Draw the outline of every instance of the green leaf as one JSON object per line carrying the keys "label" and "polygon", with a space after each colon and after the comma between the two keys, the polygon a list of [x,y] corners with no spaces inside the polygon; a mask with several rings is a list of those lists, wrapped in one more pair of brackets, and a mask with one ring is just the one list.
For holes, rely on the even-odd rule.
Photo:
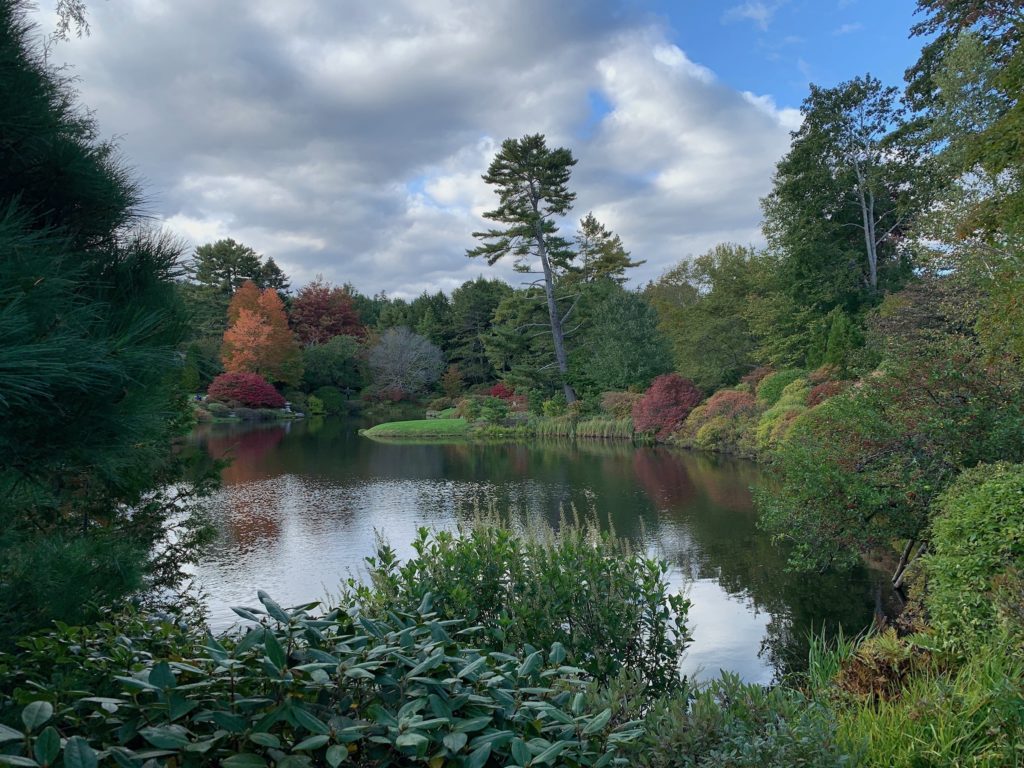
{"label": "green leaf", "polygon": [[549,663],[555,665],[559,665],[566,660],[567,653],[563,644],[555,640],[551,647],[549,655]]}
{"label": "green leaf", "polygon": [[43,701],[36,701],[27,705],[22,711],[21,718],[26,728],[30,733],[48,721],[53,716],[53,707],[49,702]]}
{"label": "green leaf", "polygon": [[433,593],[427,592],[423,597],[417,612],[421,615],[431,613],[433,608]]}
{"label": "green leaf", "polygon": [[35,741],[33,747],[33,751],[35,758],[40,764],[47,765],[52,764],[54,760],[60,752],[61,743],[59,734],[53,726],[48,726],[39,736]]}
{"label": "green leaf", "polygon": [[583,729],[582,734],[587,736],[595,734],[599,732],[605,728],[610,720],[611,716],[611,709],[605,709],[591,720]]}
{"label": "green leaf", "polygon": [[515,738],[511,743],[511,750],[513,758],[519,765],[524,766],[529,763],[533,756],[529,748],[521,738]]}
{"label": "green leaf", "polygon": [[96,768],[98,761],[96,753],[84,738],[80,736],[73,736],[67,740],[64,746],[64,750],[63,763],[65,768]]}
{"label": "green leaf", "polygon": [[535,651],[527,657],[519,668],[517,674],[521,677],[528,677],[535,673],[541,666],[543,661],[542,656],[540,651]]}
{"label": "green leaf", "polygon": [[452,729],[457,732],[463,732],[467,733],[483,729],[491,723],[492,719],[490,716],[482,716],[457,722]]}
{"label": "green leaf", "polygon": [[162,689],[174,688],[176,681],[172,671],[167,662],[160,662],[151,669],[148,678],[150,683]]}
{"label": "green leaf", "polygon": [[467,762],[467,768],[481,768],[486,764],[491,752],[492,746],[489,741],[471,753]]}
{"label": "green leaf", "polygon": [[0,723],[0,743],[3,743],[11,741],[22,740],[25,736],[24,734]]}
{"label": "green leaf", "polygon": [[247,608],[234,606],[230,609],[243,619],[244,619],[258,623],[261,621],[260,617]]}
{"label": "green leaf", "polygon": [[279,749],[281,745],[280,739],[275,735],[269,733],[255,732],[248,736],[249,740],[258,745],[270,748]]}
{"label": "green leaf", "polygon": [[110,748],[109,753],[121,768],[141,768],[143,762],[136,758],[130,750],[123,748]]}
{"label": "green leaf", "polygon": [[429,743],[429,739],[424,735],[414,732],[407,732],[399,735],[395,741],[395,746],[401,749],[412,749],[418,751],[421,747],[425,748]]}
{"label": "green leaf", "polygon": [[457,678],[464,678],[480,669],[486,665],[487,661],[487,657],[481,657],[465,665],[457,674]]}
{"label": "green leaf", "polygon": [[212,713],[211,717],[216,724],[221,728],[231,733],[240,733],[246,730],[247,726],[246,722],[242,717],[226,712],[217,711]]}
{"label": "green leaf", "polygon": [[343,762],[348,761],[349,753],[347,747],[340,745],[332,745],[326,752],[326,761],[331,768],[335,768]]}
{"label": "green leaf", "polygon": [[291,713],[295,720],[303,727],[315,734],[326,734],[330,733],[330,728],[315,716],[298,706],[291,707]]}
{"label": "green leaf", "polygon": [[305,739],[293,747],[293,751],[317,750],[327,744],[329,740],[329,736],[324,734],[318,734]]}
{"label": "green leaf", "polygon": [[0,754],[0,764],[4,764],[14,766],[23,766],[27,768],[38,768],[38,763],[31,758],[19,756]]}
{"label": "green leaf", "polygon": [[455,755],[464,748],[468,740],[468,736],[463,732],[451,732],[444,736],[443,741],[444,746]]}
{"label": "green leaf", "polygon": [[139,732],[147,742],[159,749],[179,749],[184,747],[189,743],[188,732],[182,726],[176,725],[165,725],[167,726],[142,728]]}
{"label": "green leaf", "polygon": [[266,768],[266,760],[262,757],[258,755],[250,753],[241,753],[227,757],[221,761],[221,765],[225,768]]}
{"label": "green leaf", "polygon": [[538,765],[554,761],[566,747],[570,746],[571,742],[561,740],[556,742],[535,757],[533,762]]}
{"label": "green leaf", "polygon": [[345,669],[344,676],[355,679],[363,679],[374,680],[376,676],[364,669],[358,668]]}
{"label": "green leaf", "polygon": [[264,646],[269,660],[279,671],[283,671],[286,667],[286,657],[285,652],[273,632],[267,631],[264,638]]}
{"label": "green leaf", "polygon": [[235,648],[236,656],[246,653],[253,647],[264,639],[266,630],[262,627],[257,627],[250,630],[244,635]]}
{"label": "green leaf", "polygon": [[264,590],[258,590],[257,595],[259,600],[264,606],[271,617],[284,624],[290,623],[290,617]]}

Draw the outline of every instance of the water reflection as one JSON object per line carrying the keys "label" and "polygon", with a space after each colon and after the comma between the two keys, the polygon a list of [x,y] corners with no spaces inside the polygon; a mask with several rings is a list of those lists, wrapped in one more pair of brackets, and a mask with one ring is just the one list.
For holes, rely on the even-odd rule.
{"label": "water reflection", "polygon": [[804,662],[807,632],[825,626],[857,632],[869,623],[883,578],[863,570],[812,578],[785,570],[785,555],[757,527],[749,488],[762,481],[755,465],[662,448],[638,447],[617,442],[545,443],[534,445],[392,445],[360,438],[353,423],[323,420],[274,426],[201,425],[191,439],[215,457],[231,456],[234,462],[224,473],[224,486],[209,506],[221,536],[195,572],[209,596],[211,622],[221,628],[233,622],[230,606],[251,603],[256,589],[265,589],[282,602],[296,604],[333,594],[340,579],[359,574],[365,556],[372,554],[378,531],[405,557],[418,526],[453,529],[481,510],[511,510],[522,521],[542,520],[554,526],[571,509],[594,513],[623,536],[671,561],[673,583],[688,589],[694,605],[689,618],[696,637],[685,664],[687,672],[732,669],[748,680],[764,682]]}

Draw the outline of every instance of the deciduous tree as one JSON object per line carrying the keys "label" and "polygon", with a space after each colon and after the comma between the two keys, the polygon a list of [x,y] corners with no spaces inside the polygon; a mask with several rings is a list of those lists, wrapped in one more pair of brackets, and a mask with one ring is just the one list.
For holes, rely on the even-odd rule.
{"label": "deciduous tree", "polygon": [[420,394],[439,379],[444,368],[444,359],[440,350],[428,340],[404,327],[399,327],[387,330],[369,353],[368,361],[375,387],[384,395],[396,400]]}
{"label": "deciduous tree", "polygon": [[270,381],[297,385],[302,376],[302,363],[300,349],[289,326],[283,303],[275,289],[268,288],[261,291],[252,281],[246,281],[233,297],[228,310],[229,326],[224,335],[221,358],[227,372],[249,372],[259,374]]}
{"label": "deciduous tree", "polygon": [[319,276],[300,290],[292,301],[290,316],[292,326],[300,342],[304,345],[322,344],[335,336],[344,335],[360,339],[367,333],[361,322],[350,293],[344,287],[332,286]]}

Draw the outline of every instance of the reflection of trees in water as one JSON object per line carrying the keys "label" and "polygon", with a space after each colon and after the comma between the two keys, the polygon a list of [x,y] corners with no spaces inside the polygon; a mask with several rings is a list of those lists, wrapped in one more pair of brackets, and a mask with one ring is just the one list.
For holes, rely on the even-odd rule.
{"label": "reflection of trees in water", "polygon": [[261,425],[245,429],[216,430],[209,431],[205,438],[206,449],[213,458],[229,462],[222,471],[222,481],[224,485],[234,485],[273,477],[278,474],[273,464],[266,465],[261,461],[285,438],[286,430],[283,425]]}
{"label": "reflection of trees in water", "polygon": [[639,448],[635,452],[633,458],[633,466],[638,483],[646,492],[657,509],[680,509],[689,506],[694,501],[695,488],[687,468],[677,456],[664,449]]}
{"label": "reflection of trees in water", "polygon": [[264,548],[275,543],[281,535],[279,512],[283,501],[280,481],[264,480],[243,485],[232,486],[217,496],[214,516],[218,521],[221,539],[220,546],[226,551],[239,554],[245,554],[259,547]]}
{"label": "reflection of trees in water", "polygon": [[[806,660],[806,636],[812,629],[843,624],[847,632],[857,632],[870,622],[873,608],[872,576],[861,569],[848,574],[806,575],[786,571],[786,553],[758,529],[749,488],[766,482],[755,464],[662,447],[637,447],[625,441],[540,441],[525,445],[402,445],[377,443],[358,436],[354,423],[331,419],[295,425],[285,440],[282,429],[208,430],[203,437],[211,454],[234,447],[236,474],[224,477],[227,483],[250,483],[253,493],[239,494],[225,522],[226,535],[248,548],[277,535],[276,510],[328,504],[339,514],[323,517],[323,530],[329,533],[348,506],[363,508],[368,487],[386,495],[394,483],[391,503],[400,504],[402,498],[426,519],[468,522],[480,512],[506,513],[525,523],[541,521],[557,527],[561,514],[591,514],[611,524],[620,536],[660,545],[660,552],[685,574],[714,581],[755,610],[771,614],[762,650],[763,658],[781,672],[802,667]],[[262,479],[291,474],[303,479],[288,485]],[[316,492],[317,499],[296,496],[298,486]],[[308,521],[310,536],[317,536],[318,524]]]}
{"label": "reflection of trees in water", "polygon": [[638,482],[660,510],[662,522],[680,530],[675,547],[664,552],[679,570],[695,578],[715,580],[728,594],[741,598],[758,611],[770,614],[761,655],[780,674],[805,667],[810,631],[837,631],[841,626],[846,633],[857,633],[871,622],[879,577],[859,567],[848,573],[805,574],[787,570],[787,552],[757,527],[750,487],[762,481],[754,465],[664,449],[638,449],[632,458]]}

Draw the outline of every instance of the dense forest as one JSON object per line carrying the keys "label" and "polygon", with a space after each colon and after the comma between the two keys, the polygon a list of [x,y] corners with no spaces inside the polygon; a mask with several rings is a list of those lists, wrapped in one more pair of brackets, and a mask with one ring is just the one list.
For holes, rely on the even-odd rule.
{"label": "dense forest", "polygon": [[[921,54],[899,89],[865,73],[831,88],[812,86],[762,207],[765,246],[724,242],[638,287],[630,274],[643,260],[593,214],[574,214],[573,153],[538,134],[505,140],[484,175],[497,203],[485,216],[493,228],[467,236],[467,257],[479,259],[481,276],[452,290],[403,299],[317,279],[297,289],[274,259],[229,238],[188,250],[142,215],[143,191],[32,38],[21,2],[0,0],[0,440],[0,764],[19,766],[278,765],[642,765],[659,766],[1020,765],[1024,763],[1024,109],[1024,17],[1017,1],[918,0]],[[348,585],[338,606],[281,608],[269,595],[238,614],[255,628],[215,639],[203,627],[201,604],[188,590],[187,569],[211,534],[195,503],[216,484],[218,466],[177,439],[198,421],[351,414],[428,414],[479,439],[533,439],[547,435],[647,440],[755,459],[775,476],[757,495],[761,525],[792,547],[791,567],[813,574],[870,559],[885,566],[901,602],[901,614],[859,638],[814,642],[807,672],[768,690],[728,676],[700,688],[678,677],[678,661],[688,642],[687,601],[669,592],[665,566],[586,526],[519,538],[498,522],[460,537],[425,532],[408,564],[382,550],[368,585]],[[513,261],[522,285],[486,276],[499,260]]]}

